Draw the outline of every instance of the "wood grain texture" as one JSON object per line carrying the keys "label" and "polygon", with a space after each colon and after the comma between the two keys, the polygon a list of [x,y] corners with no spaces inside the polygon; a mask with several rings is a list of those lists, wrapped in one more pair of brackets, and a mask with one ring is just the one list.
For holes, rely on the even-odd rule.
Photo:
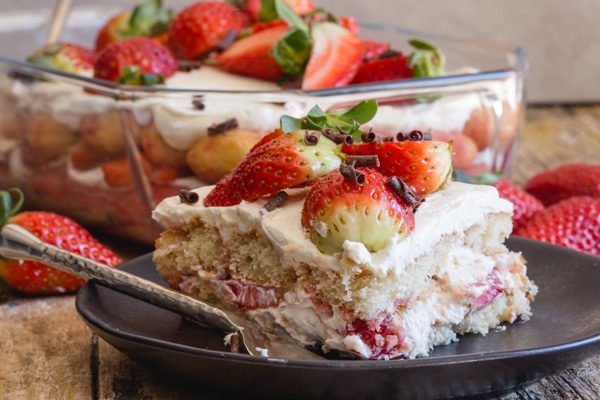
{"label": "wood grain texture", "polygon": [[[180,400],[194,398],[213,400],[227,398],[217,393],[184,386],[168,379],[159,371],[136,363],[93,334],[76,313],[73,296],[51,297],[36,299],[17,298],[0,293],[0,399],[22,400],[39,399],[76,399],[88,400],[111,399],[145,399]],[[600,105],[588,106],[529,108],[523,128],[513,180],[520,186],[536,173],[569,162],[589,162],[600,163]],[[600,398],[600,355],[581,363],[577,366],[524,387],[520,387],[489,399],[514,400],[538,399],[543,400],[570,399],[594,400]],[[128,256],[135,256],[135,249],[127,247]],[[140,249],[141,254],[148,249]]]}

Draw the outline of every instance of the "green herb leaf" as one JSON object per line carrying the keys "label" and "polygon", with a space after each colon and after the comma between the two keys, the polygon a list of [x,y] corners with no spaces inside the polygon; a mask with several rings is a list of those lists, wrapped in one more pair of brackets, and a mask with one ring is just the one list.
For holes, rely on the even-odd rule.
{"label": "green herb leaf", "polygon": [[352,135],[358,141],[363,132],[360,130],[360,126],[370,121],[376,114],[378,107],[376,100],[367,100],[359,103],[349,108],[341,109],[334,109],[324,112],[319,106],[315,106],[309,111],[308,115],[302,118],[296,118],[289,116],[282,116],[280,119],[280,125],[282,130],[287,133],[301,129],[318,130],[322,130],[328,128],[340,130]]}

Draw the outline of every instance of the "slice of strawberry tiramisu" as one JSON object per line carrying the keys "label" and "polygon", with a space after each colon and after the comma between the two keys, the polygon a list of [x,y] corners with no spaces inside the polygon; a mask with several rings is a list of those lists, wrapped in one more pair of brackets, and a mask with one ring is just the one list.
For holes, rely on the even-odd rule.
{"label": "slice of strawberry tiramisu", "polygon": [[344,125],[344,120],[371,114],[371,104],[364,103],[334,118],[340,129],[305,127],[316,120],[282,120],[283,129],[266,136],[234,171],[216,185],[183,192],[160,203],[153,212],[153,218],[167,228],[157,241],[153,259],[159,272],[173,288],[222,307],[238,310],[257,321],[265,330],[288,336],[302,345],[318,347],[326,353],[336,350],[351,353],[366,359],[427,356],[433,346],[447,344],[466,333],[484,334],[507,323],[531,318],[530,302],[538,289],[526,276],[525,260],[502,244],[511,231],[512,204],[498,197],[495,187],[452,182],[451,146],[447,143],[428,140],[428,135],[419,131],[382,138],[372,131],[358,132],[356,123]]}

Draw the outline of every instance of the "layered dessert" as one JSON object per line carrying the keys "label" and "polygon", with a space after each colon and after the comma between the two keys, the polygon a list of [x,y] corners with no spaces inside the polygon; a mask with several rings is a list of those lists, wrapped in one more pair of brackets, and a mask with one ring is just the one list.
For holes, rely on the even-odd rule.
{"label": "layered dessert", "polygon": [[329,129],[318,132],[303,129],[284,133],[277,130],[251,150],[247,158],[217,185],[186,191],[162,201],[153,212],[153,218],[166,228],[157,241],[153,258],[158,270],[172,288],[221,307],[232,309],[258,322],[262,328],[328,354],[351,354],[364,359],[413,358],[427,356],[434,346],[449,344],[465,334],[483,334],[532,317],[530,305],[538,289],[527,277],[526,262],[520,254],[509,251],[503,242],[512,230],[512,203],[500,198],[495,187],[452,182],[451,148],[444,142],[432,141],[421,132],[411,132],[389,140],[370,132],[360,134],[367,142],[354,142],[346,132],[332,135]]}
{"label": "layered dessert", "polygon": [[[193,35],[180,27],[194,15],[195,3],[173,15],[167,32],[153,31],[153,38],[171,50],[178,69],[166,68],[157,85],[142,87],[140,79],[126,80],[120,75],[109,75],[99,62],[110,51],[110,42],[127,41],[145,34],[128,26],[135,21],[130,11],[111,18],[98,34],[94,47],[74,65],[62,62],[40,63],[40,58],[30,57],[30,62],[61,69],[69,74],[54,75],[46,71],[34,79],[15,66],[0,77],[0,186],[5,187],[19,186],[25,190],[30,207],[48,209],[66,214],[91,227],[98,227],[141,242],[152,243],[161,229],[149,217],[149,211],[161,200],[179,190],[214,184],[229,172],[258,140],[279,126],[281,114],[302,117],[316,104],[325,110],[341,108],[368,99],[379,99],[380,107],[372,121],[382,132],[391,135],[403,130],[418,129],[431,132],[435,139],[453,142],[455,167],[471,173],[492,170],[505,170],[510,160],[505,157],[514,143],[520,111],[520,77],[516,74],[505,79],[473,81],[451,90],[431,88],[417,93],[409,89],[387,90],[368,86],[377,83],[426,78],[429,71],[436,76],[476,74],[478,70],[458,68],[453,73],[432,64],[432,59],[443,58],[438,50],[418,42],[399,44],[360,38],[360,29],[352,17],[312,21],[312,40],[313,58],[304,60],[303,80],[278,64],[274,66],[265,61],[263,49],[271,50],[292,27],[298,30],[299,21],[259,16],[256,2],[249,1],[236,13],[246,16],[236,23],[238,35],[227,49],[223,41],[228,32],[220,33],[218,42],[207,49],[192,48],[180,39]],[[410,55],[425,62],[401,69],[402,75],[369,74],[369,63],[407,63]],[[352,67],[323,58],[323,54],[334,54],[341,49],[360,52]],[[299,2],[308,8],[292,9],[298,16],[304,16],[315,9],[311,2]],[[355,88],[334,96],[318,93],[333,87]],[[310,64],[329,67],[323,77]],[[161,2],[146,0],[141,5],[155,7]],[[249,53],[262,55],[260,59],[249,59]],[[161,22],[165,22],[165,13],[158,13]],[[262,65],[253,70],[247,65]]]}

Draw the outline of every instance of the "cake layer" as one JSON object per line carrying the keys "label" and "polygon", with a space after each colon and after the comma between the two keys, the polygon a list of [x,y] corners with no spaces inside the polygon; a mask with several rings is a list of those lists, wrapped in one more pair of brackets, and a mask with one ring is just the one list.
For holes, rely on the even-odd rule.
{"label": "cake layer", "polygon": [[224,307],[236,307],[244,310],[269,330],[283,331],[304,345],[322,345],[325,351],[333,349],[353,352],[365,358],[378,358],[400,356],[413,357],[427,355],[432,346],[456,340],[457,333],[484,333],[503,322],[530,318],[529,297],[535,293],[535,288],[527,278],[524,261],[518,254],[510,253],[502,243],[511,231],[512,204],[500,198],[493,187],[452,183],[446,188],[428,196],[415,213],[415,229],[407,239],[392,238],[388,247],[370,254],[362,243],[346,242],[342,254],[323,255],[306,236],[299,221],[306,190],[292,190],[285,205],[270,212],[263,209],[265,201],[245,202],[233,207],[202,207],[202,198],[210,191],[210,187],[197,189],[201,201],[195,204],[182,203],[178,197],[167,198],[152,213],[156,221],[168,228],[157,241],[154,260],[161,275],[176,289]]}

